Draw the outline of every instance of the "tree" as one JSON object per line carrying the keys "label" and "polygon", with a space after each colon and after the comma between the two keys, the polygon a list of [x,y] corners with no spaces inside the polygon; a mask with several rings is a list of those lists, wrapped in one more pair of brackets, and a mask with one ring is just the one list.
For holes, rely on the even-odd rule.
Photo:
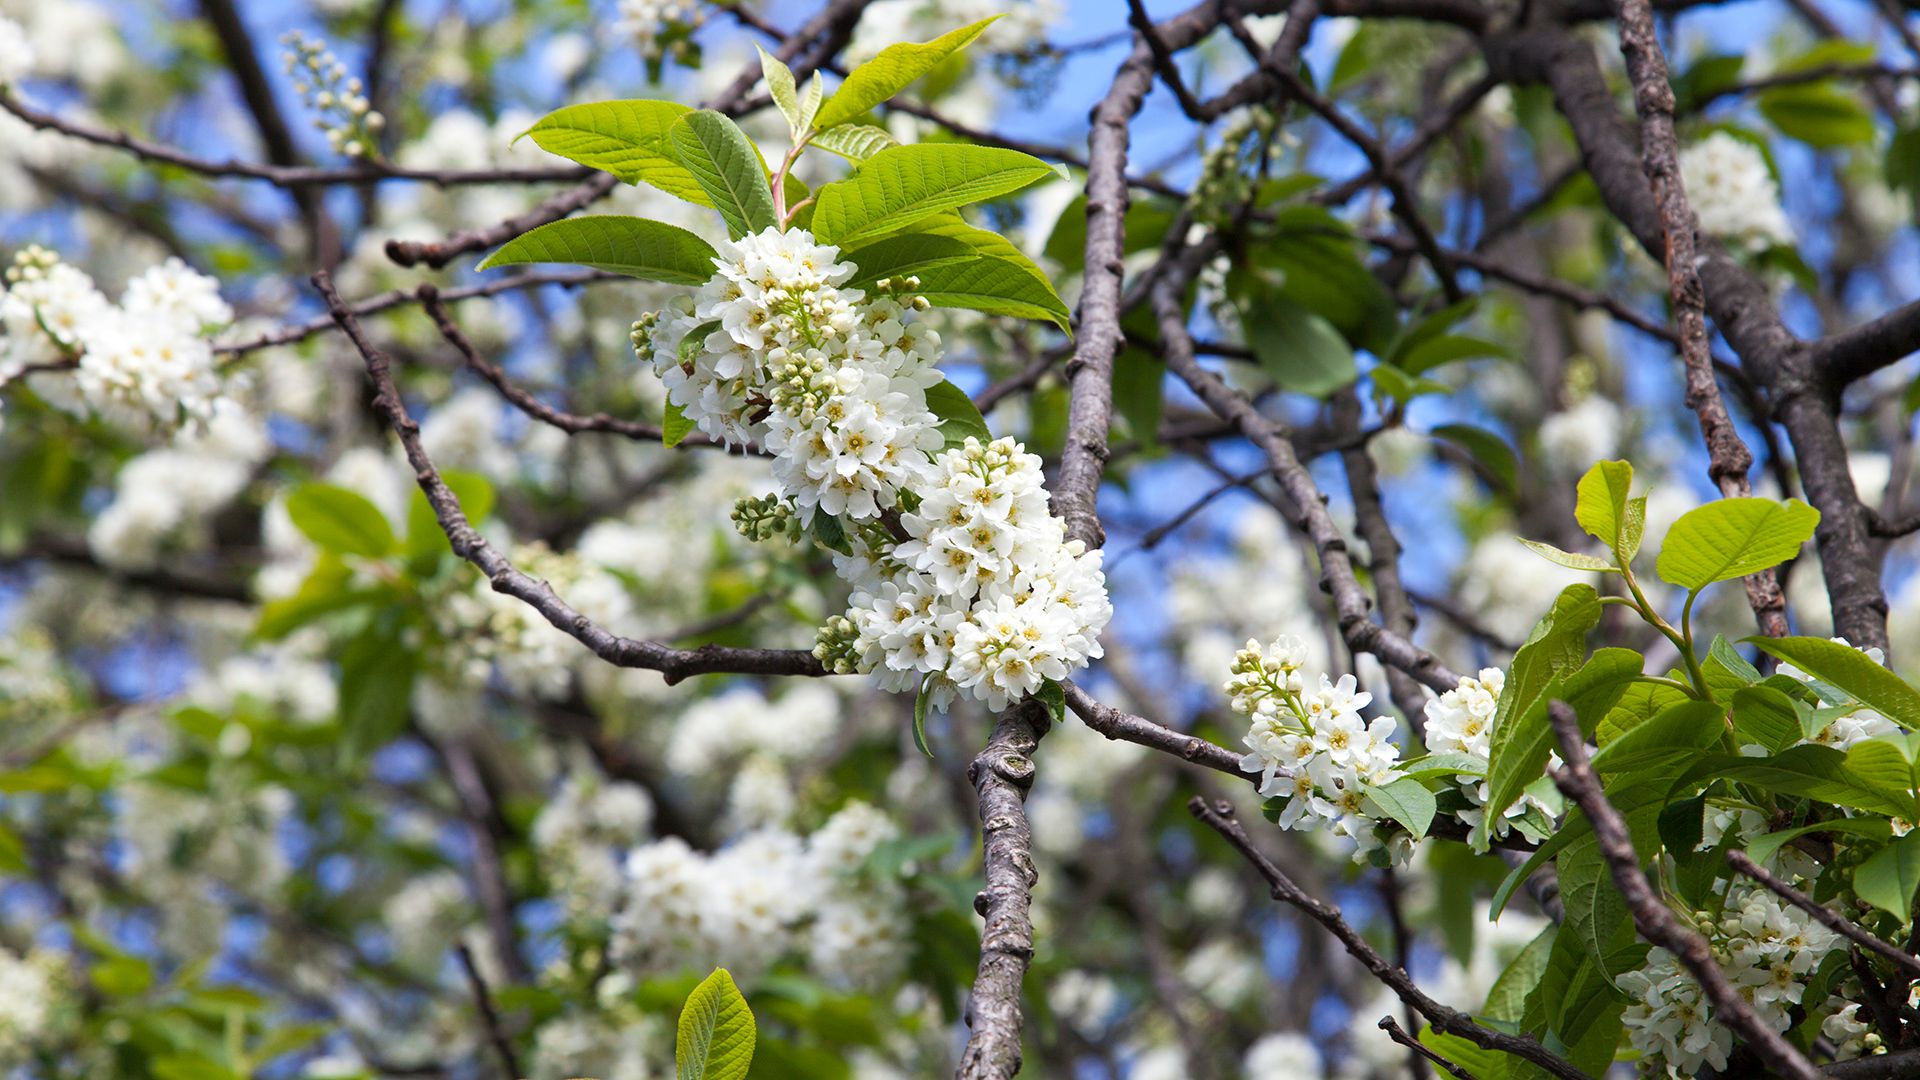
{"label": "tree", "polygon": [[1920,889],[1920,702],[1910,486],[1920,303],[1912,302],[1920,29],[1904,7],[1660,3],[1332,0],[1075,7],[863,0],[780,6],[337,3],[306,10],[0,2],[0,239],[13,253],[0,301],[0,627],[0,1066],[18,1075],[182,1078],[803,1076],[1462,1077],[1895,1077],[1920,1073],[1914,897]]}

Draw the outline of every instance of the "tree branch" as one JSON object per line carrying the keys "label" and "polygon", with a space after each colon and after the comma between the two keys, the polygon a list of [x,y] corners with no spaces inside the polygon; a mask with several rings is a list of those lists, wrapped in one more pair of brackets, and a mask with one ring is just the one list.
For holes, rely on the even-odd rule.
{"label": "tree branch", "polygon": [[1818,1080],[1819,1070],[1777,1032],[1762,1023],[1713,958],[1711,944],[1703,937],[1681,923],[1660,899],[1643,872],[1624,820],[1605,796],[1590,763],[1576,713],[1563,702],[1553,701],[1547,707],[1565,766],[1552,775],[1558,789],[1581,808],[1590,823],[1600,850],[1642,936],[1673,954],[1693,977],[1715,1009],[1714,1020],[1735,1030],[1772,1071],[1791,1080]]}

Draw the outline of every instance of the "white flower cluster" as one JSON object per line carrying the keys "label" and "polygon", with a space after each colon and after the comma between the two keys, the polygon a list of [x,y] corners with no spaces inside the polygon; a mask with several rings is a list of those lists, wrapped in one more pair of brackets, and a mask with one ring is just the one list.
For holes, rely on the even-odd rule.
{"label": "white flower cluster", "polygon": [[555,882],[554,895],[560,898],[571,918],[602,917],[615,906],[624,883],[616,851],[630,849],[641,841],[652,823],[654,808],[651,796],[642,787],[622,781],[604,781],[587,769],[575,769],[544,806],[532,825],[531,837],[534,848]]}
{"label": "white flower cluster", "polygon": [[361,78],[349,75],[345,64],[334,55],[324,42],[293,31],[282,38],[285,73],[296,78],[295,90],[315,114],[315,127],[323,133],[333,151],[347,157],[359,159],[378,156],[378,134],[387,123],[382,113],[372,109]]}
{"label": "white flower cluster", "polygon": [[215,513],[242,495],[274,448],[263,423],[229,398],[215,399],[203,427],[183,429],[166,445],[128,459],[115,478],[115,497],[90,523],[87,536],[90,551],[106,566],[135,570],[152,568],[168,547],[193,546],[206,537]]}
{"label": "white flower cluster", "polygon": [[1793,229],[1781,205],[1778,188],[1764,156],[1757,147],[1725,131],[1718,131],[1682,150],[1679,162],[1683,183],[1702,230],[1722,240],[1754,251],[1794,243]]}
{"label": "white flower cluster", "polygon": [[88,275],[37,245],[15,254],[0,302],[0,383],[31,367],[73,368],[71,381],[62,378],[64,370],[38,372],[31,385],[52,403],[75,413],[91,412],[121,423],[173,425],[183,418],[203,422],[211,418],[222,391],[208,334],[232,322],[233,310],[219,297],[218,283],[173,258],[130,281],[119,305],[111,304]]}
{"label": "white flower cluster", "polygon": [[[1762,887],[1742,882],[1732,885],[1718,921],[1697,920],[1714,947],[1715,958],[1763,1024],[1783,1032],[1794,1022],[1790,1010],[1801,1004],[1806,981],[1830,952],[1845,945],[1840,936]],[[1733,1044],[1733,1031],[1713,1020],[1713,1010],[1696,981],[1667,949],[1653,948],[1643,968],[1620,975],[1614,982],[1631,999],[1623,1017],[1631,1043],[1644,1055],[1657,1058],[1669,1077],[1696,1076],[1706,1064],[1723,1071]],[[1843,1018],[1835,1027],[1843,1029],[1851,1020]]]}
{"label": "white flower cluster", "polygon": [[[805,231],[768,229],[727,246],[716,263],[719,272],[680,306],[636,325],[633,338],[668,387],[669,399],[698,428],[729,444],[759,441],[773,456],[779,495],[793,501],[802,523],[824,516],[847,519],[854,553],[835,558],[841,573],[855,588],[850,610],[815,651],[839,671],[879,672],[888,689],[910,691],[925,685],[942,708],[962,689],[998,710],[1102,655],[1097,637],[1111,616],[1099,554],[1066,539],[1064,525],[1049,512],[1038,459],[1009,439],[946,448],[926,392],[940,382],[940,337],[915,319],[917,304],[843,287],[857,269]],[[897,531],[876,520],[899,512]]]}
{"label": "white flower cluster", "polygon": [[776,456],[775,475],[809,520],[817,508],[831,515],[867,520],[896,505],[900,491],[917,487],[929,474],[929,457],[942,446],[937,417],[927,408],[925,390],[939,382],[940,339],[894,300],[840,287],[857,271],[852,263],[838,261],[839,248],[816,244],[808,231],[768,229],[723,247],[717,273],[693,297],[636,330],[636,343],[647,333],[652,364],[687,419],[711,436],[734,445],[758,441]]}
{"label": "white flower cluster", "polygon": [[1425,740],[1431,754],[1460,754],[1476,759],[1478,769],[1456,773],[1454,780],[1474,806],[1458,813],[1459,818],[1473,827],[1474,846],[1484,851],[1491,841],[1506,837],[1516,822],[1536,806],[1551,817],[1554,809],[1530,794],[1523,796],[1490,823],[1485,820],[1484,806],[1489,794],[1486,775],[1490,760],[1492,727],[1505,676],[1501,668],[1485,668],[1475,676],[1462,678],[1458,686],[1426,704]]}
{"label": "white flower cluster", "polygon": [[6,86],[17,82],[31,74],[35,64],[35,55],[25,30],[19,23],[0,15],[0,86]]}
{"label": "white flower cluster", "polygon": [[37,1050],[50,1049],[48,1043],[61,1037],[77,1018],[70,961],[58,952],[35,948],[24,956],[0,947],[0,1067],[18,1068],[31,1066]]}
{"label": "white flower cluster", "polygon": [[[1802,741],[1825,745],[1844,751],[1861,742],[1878,737],[1897,733],[1900,729],[1880,713],[1863,706],[1790,664],[1782,663],[1778,669],[1778,673],[1805,683],[1819,699],[1822,710],[1852,706],[1852,710],[1832,719],[1810,739]],[[1885,665],[1885,652],[1875,646],[1860,651],[1876,664]],[[1836,643],[1851,646],[1845,638],[1831,638]]]}
{"label": "white flower cluster", "polygon": [[[1391,741],[1397,723],[1388,715],[1367,721],[1360,712],[1373,701],[1370,693],[1357,691],[1357,679],[1349,673],[1336,682],[1321,674],[1318,688],[1308,691],[1302,672],[1307,657],[1304,641],[1285,635],[1263,647],[1252,639],[1237,655],[1225,688],[1234,710],[1252,718],[1241,769],[1261,774],[1260,795],[1288,799],[1277,820],[1281,828],[1311,830],[1324,824],[1359,843],[1356,862],[1380,846],[1375,821],[1365,809],[1365,790],[1400,779],[1398,747]],[[1389,858],[1400,864],[1411,854],[1411,839],[1398,832],[1388,849]]]}
{"label": "white flower cluster", "polygon": [[900,516],[908,538],[878,556],[837,557],[836,562],[855,587],[847,617],[856,633],[852,645],[859,669],[879,673],[886,689],[911,691],[929,678],[932,698],[941,707],[963,690],[998,710],[1039,689],[1045,680],[1061,680],[1103,653],[1097,637],[1112,616],[1099,553],[1066,538],[1064,523],[1049,512],[1039,459],[1008,438],[985,444],[969,437],[963,445],[943,452],[917,510]]}
{"label": "white flower cluster", "polygon": [[807,840],[777,829],[751,832],[713,855],[704,855],[673,836],[633,850],[626,862],[627,892],[614,918],[613,957],[637,977],[724,965],[742,979],[753,979],[785,955],[805,952],[811,968],[853,988],[875,988],[898,974],[907,928],[902,911],[906,903],[898,883],[858,873],[870,854],[899,834],[891,821],[875,808],[856,801],[841,809]]}
{"label": "white flower cluster", "polygon": [[618,15],[614,28],[616,34],[631,38],[638,53],[643,59],[658,60],[664,55],[670,44],[685,41],[687,35],[703,21],[700,3],[695,0],[619,0]]}

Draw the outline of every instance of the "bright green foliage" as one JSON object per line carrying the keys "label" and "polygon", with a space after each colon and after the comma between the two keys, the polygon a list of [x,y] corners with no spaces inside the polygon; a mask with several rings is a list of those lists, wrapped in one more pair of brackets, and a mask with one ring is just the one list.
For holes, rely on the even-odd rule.
{"label": "bright green foliage", "polygon": [[857,67],[819,110],[814,122],[819,128],[826,129],[853,120],[892,97],[971,43],[999,16],[994,16],[955,30],[926,43],[901,43],[887,47],[871,60]]}
{"label": "bright green foliage", "polygon": [[287,498],[287,514],[304,535],[322,549],[344,555],[379,558],[393,552],[397,542],[392,530],[383,514],[361,494],[332,484],[310,482],[295,489]]}
{"label": "bright green foliage", "polygon": [[1796,499],[1783,502],[1757,498],[1731,498],[1709,503],[1685,514],[1673,525],[1663,542],[1655,569],[1664,581],[1695,592],[1713,583],[1741,577],[1773,567],[1793,557],[1812,535],[1819,520],[1819,512]]}
{"label": "bright green foliage", "polygon": [[1630,495],[1633,473],[1632,465],[1624,461],[1604,461],[1595,464],[1581,480],[1577,486],[1576,519],[1583,529],[1607,546],[1614,553],[1619,567],[1629,566],[1638,551],[1644,527],[1645,498],[1634,499]]}
{"label": "bright green foliage", "polygon": [[884,149],[861,163],[854,176],[822,187],[812,229],[819,241],[851,248],[897,231],[925,217],[1010,193],[1059,175],[1051,165],[1019,151],[959,144],[917,144]]}
{"label": "bright green foliage", "polygon": [[844,124],[815,134],[809,144],[857,163],[867,160],[882,150],[898,145],[891,135],[878,127],[860,124]]}
{"label": "bright green foliage", "polygon": [[1909,834],[1892,841],[1858,866],[1853,875],[1854,891],[1865,901],[1903,921],[1909,919],[1916,891],[1920,889],[1920,834]]}
{"label": "bright green foliage", "polygon": [[1846,645],[1822,638],[1790,637],[1777,639],[1753,638],[1749,640],[1763,650],[1793,665],[1908,729],[1920,729],[1920,692],[1858,650]]}
{"label": "bright green foliage", "polygon": [[566,263],[588,266],[646,280],[694,286],[704,283],[713,273],[714,248],[698,236],[677,226],[635,217],[607,215],[564,219],[541,226],[508,242],[481,263],[479,269],[530,263]]}
{"label": "bright green foliage", "polygon": [[1426,836],[1437,810],[1437,801],[1433,793],[1416,778],[1404,777],[1386,785],[1368,788],[1364,796],[1382,816],[1389,817],[1403,825],[1415,839]]}
{"label": "bright green foliage", "polygon": [[689,995],[678,1022],[675,1053],[678,1080],[741,1080],[746,1076],[755,1052],[756,1028],[754,1016],[727,969],[716,969]]}
{"label": "bright green foliage", "polygon": [[778,225],[771,191],[766,182],[764,167],[753,144],[732,120],[710,109],[688,113],[669,131],[673,153],[726,222],[731,235],[737,238]]}
{"label": "bright green foliage", "polygon": [[941,432],[947,446],[961,445],[971,436],[984,442],[991,440],[991,433],[979,409],[965,393],[948,381],[942,381],[926,391],[927,406],[941,421]]}
{"label": "bright green foliage", "polygon": [[526,132],[541,148],[585,166],[607,172],[630,184],[647,183],[669,194],[703,206],[713,205],[701,186],[681,162],[668,136],[675,123],[694,110],[678,103],[652,100],[623,100],[567,106],[544,117]]}

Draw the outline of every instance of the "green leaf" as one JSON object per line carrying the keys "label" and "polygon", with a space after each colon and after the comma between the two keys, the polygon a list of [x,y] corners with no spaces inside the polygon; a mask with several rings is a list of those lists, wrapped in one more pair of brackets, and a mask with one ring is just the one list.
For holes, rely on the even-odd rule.
{"label": "green leaf", "polygon": [[822,130],[852,120],[891,98],[907,86],[931,72],[950,56],[972,43],[998,16],[994,16],[952,31],[926,43],[898,43],[885,48],[871,60],[853,69],[838,89],[821,108],[815,122]]}
{"label": "green leaf", "polygon": [[1856,818],[1839,818],[1766,834],[1753,839],[1746,847],[1747,855],[1764,866],[1784,846],[1798,837],[1816,833],[1832,833],[1861,836],[1873,841],[1886,841],[1891,835],[1891,825],[1885,818],[1860,817]]}
{"label": "green leaf", "polygon": [[817,133],[808,144],[841,156],[857,164],[867,160],[883,150],[899,145],[889,133],[878,127],[862,124],[842,124]]}
{"label": "green leaf", "polygon": [[1637,553],[1644,524],[1644,500],[1640,501],[1640,513],[1635,513],[1630,495],[1633,473],[1631,464],[1624,461],[1601,461],[1592,466],[1577,485],[1575,517],[1582,528],[1614,552],[1619,566],[1626,567]]}
{"label": "green leaf", "polygon": [[1282,389],[1323,398],[1354,382],[1358,374],[1352,347],[1332,323],[1306,306],[1266,289],[1241,305],[1242,329],[1257,361]]}
{"label": "green leaf", "polygon": [[1661,772],[1660,766],[1692,758],[1701,750],[1716,744],[1725,730],[1724,715],[1720,706],[1710,701],[1691,699],[1668,707],[1602,747],[1592,758],[1592,768],[1603,776],[1624,772],[1634,772],[1633,780],[1648,782]]}
{"label": "green leaf", "polygon": [[1774,656],[1843,691],[1865,705],[1907,729],[1920,729],[1920,692],[1864,653],[1848,645],[1822,638],[1810,637],[1765,638],[1756,636],[1748,641]]}
{"label": "green leaf", "polygon": [[676,157],[725,220],[732,236],[736,238],[777,226],[778,222],[764,166],[754,145],[731,119],[713,110],[699,110],[683,116],[668,133]]}
{"label": "green leaf", "polygon": [[697,429],[697,425],[687,418],[682,407],[669,400],[665,403],[662,424],[662,440],[665,447],[672,448],[677,446],[690,434]]}
{"label": "green leaf", "polygon": [[1776,86],[1757,95],[1756,102],[1762,115],[1780,132],[1818,149],[1828,149],[1865,144],[1873,141],[1875,130],[1872,115],[1856,97],[1826,82]]}
{"label": "green leaf", "polygon": [[340,755],[346,763],[356,762],[373,750],[385,745],[405,730],[415,672],[415,658],[396,629],[377,622],[346,643],[340,659],[339,708],[342,736]]}
{"label": "green leaf", "polygon": [[936,307],[974,310],[992,314],[1052,323],[1065,332],[1070,332],[1070,311],[1047,281],[1035,277],[1019,264],[1000,259],[975,256],[966,261],[936,265],[917,272],[921,285],[914,291]]}
{"label": "green leaf", "polygon": [[1526,998],[1538,984],[1546,967],[1557,930],[1555,925],[1548,923],[1507,966],[1491,988],[1481,1014],[1487,1020],[1517,1025],[1523,1018]]}
{"label": "green leaf", "polygon": [[1384,401],[1383,395],[1403,405],[1422,395],[1451,393],[1455,388],[1436,380],[1411,376],[1390,364],[1380,363],[1369,370],[1368,376],[1374,387],[1375,401]]}
{"label": "green leaf", "polygon": [[604,171],[629,184],[647,183],[669,194],[702,206],[712,206],[710,199],[674,151],[668,132],[692,110],[687,106],[667,101],[619,100],[570,106],[548,114],[526,132],[541,148],[585,166]]}
{"label": "green leaf", "polygon": [[913,711],[912,730],[916,747],[928,758],[935,757],[925,736],[925,723],[930,703],[931,688],[935,677],[935,673],[928,673],[923,679],[916,696]]}
{"label": "green leaf", "polygon": [[381,558],[394,552],[396,541],[391,526],[378,508],[364,496],[340,486],[309,481],[294,489],[286,499],[286,509],[295,526],[310,540],[324,550],[369,558]]}
{"label": "green leaf", "polygon": [[1580,944],[1590,960],[1598,963],[1603,961],[1615,937],[1629,917],[1625,901],[1613,880],[1609,864],[1600,850],[1597,837],[1590,833],[1565,849],[1555,861],[1566,917],[1565,926]]}
{"label": "green leaf", "polygon": [[914,232],[886,237],[856,250],[843,253],[843,257],[855,263],[858,271],[847,283],[848,287],[865,289],[884,279],[915,275],[932,268],[970,261],[978,257],[975,249],[958,238],[937,234]]}
{"label": "green leaf", "polygon": [[1005,195],[1058,175],[1053,168],[1039,159],[1013,150],[955,143],[937,143],[890,147],[865,160],[849,178],[824,185],[819,191],[812,227],[818,240],[848,248],[899,231],[923,218],[979,201]]}
{"label": "green leaf", "polygon": [[1749,686],[1734,691],[1731,700],[1735,740],[1740,745],[1758,744],[1775,753],[1799,741],[1803,734],[1798,712],[1792,700],[1779,690],[1766,686]]}
{"label": "green leaf", "polygon": [[791,133],[796,140],[805,133],[809,126],[809,118],[803,116],[802,106],[794,74],[787,64],[770,54],[762,47],[756,45],[763,73],[771,98],[789,123]]}
{"label": "green leaf", "polygon": [[1631,650],[1612,648],[1598,650],[1586,664],[1571,673],[1555,676],[1518,712],[1497,718],[1491,744],[1486,815],[1489,821],[1512,805],[1532,783],[1539,779],[1556,744],[1548,713],[1549,702],[1563,699],[1579,716],[1583,733],[1590,733],[1625,690],[1632,677],[1640,673],[1644,658]]}
{"label": "green leaf", "polygon": [[1504,347],[1484,340],[1465,336],[1445,335],[1423,341],[1401,351],[1393,363],[1410,375],[1420,375],[1445,364],[1463,360],[1485,358],[1505,358],[1508,354]]}
{"label": "green leaf", "polygon": [[1063,686],[1051,679],[1047,679],[1033,696],[1045,706],[1052,722],[1057,725],[1065,723],[1066,705]]}
{"label": "green leaf", "polygon": [[752,1060],[756,1041],[756,1026],[751,1010],[726,969],[720,967],[695,988],[687,1000],[678,1022],[675,1053],[678,1080],[744,1080]]}
{"label": "green leaf", "polygon": [[1471,425],[1455,423],[1436,426],[1429,433],[1435,437],[1455,444],[1467,452],[1471,459],[1496,485],[1509,492],[1516,491],[1518,486],[1518,462],[1513,450],[1502,438],[1486,429]]}
{"label": "green leaf", "polygon": [[1764,759],[1717,754],[1699,760],[1687,774],[1693,779],[1717,778],[1751,784],[1772,792],[1801,796],[1869,812],[1912,819],[1920,817],[1915,805],[1912,769],[1891,744],[1871,740],[1857,745],[1845,753],[1824,745],[1796,745]]}
{"label": "green leaf", "polygon": [[809,526],[813,536],[820,545],[828,549],[850,555],[853,551],[839,517],[826,513],[823,509],[817,508]]}
{"label": "green leaf", "polygon": [[1521,538],[1519,542],[1542,557],[1561,566],[1576,570],[1602,572],[1619,572],[1610,560],[1587,554],[1568,552],[1547,543]]}
{"label": "green leaf", "polygon": [[1859,897],[1876,907],[1893,915],[1903,923],[1910,919],[1916,889],[1920,889],[1920,833],[1911,833],[1893,840],[1858,866],[1853,874],[1853,888]]}
{"label": "green leaf", "polygon": [[1364,791],[1364,800],[1370,801],[1379,812],[1370,816],[1391,818],[1405,827],[1416,840],[1426,836],[1436,812],[1437,806],[1434,794],[1418,780],[1411,777],[1404,777],[1389,784],[1377,787],[1369,786]]}
{"label": "green leaf", "polygon": [[482,262],[478,269],[537,263],[565,263],[592,267],[640,279],[698,287],[714,275],[716,252],[706,241],[690,231],[672,225],[635,217],[607,215],[568,218],[542,225],[508,242]]}
{"label": "green leaf", "polygon": [[1695,592],[1715,582],[1738,578],[1778,565],[1794,557],[1813,534],[1820,517],[1819,511],[1796,499],[1783,502],[1760,498],[1726,498],[1701,506],[1680,517],[1663,540],[1655,571],[1666,582]]}
{"label": "green leaf", "polygon": [[[424,492],[416,488],[412,493],[408,514],[407,552],[409,559],[433,559],[452,554],[451,546]],[[457,470],[446,470],[441,473],[442,482],[452,491],[468,521],[478,524],[491,515],[497,497],[491,482],[482,474]]]}
{"label": "green leaf", "polygon": [[962,445],[970,435],[985,444],[993,439],[983,415],[968,396],[954,384],[944,379],[926,391],[928,409],[941,419],[942,434],[948,447]]}
{"label": "green leaf", "polygon": [[1418,1041],[1439,1056],[1465,1069],[1479,1080],[1497,1080],[1506,1058],[1500,1051],[1485,1049],[1463,1037],[1436,1031],[1430,1024],[1423,1024],[1417,1036]]}

